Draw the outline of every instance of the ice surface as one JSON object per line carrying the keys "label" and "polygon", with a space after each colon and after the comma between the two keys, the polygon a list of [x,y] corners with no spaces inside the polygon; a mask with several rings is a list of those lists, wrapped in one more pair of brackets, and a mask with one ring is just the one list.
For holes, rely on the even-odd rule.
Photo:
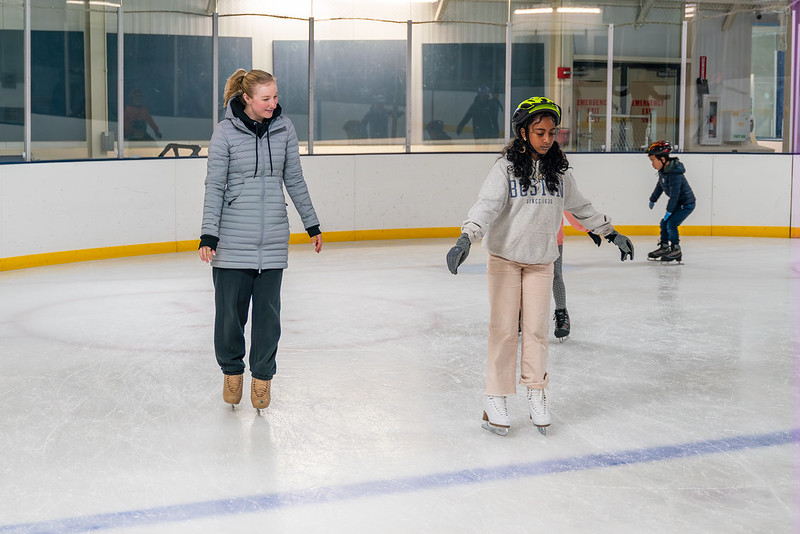
{"label": "ice surface", "polygon": [[326,244],[318,256],[309,246],[292,245],[283,288],[283,332],[270,408],[259,418],[246,397],[235,412],[221,400],[222,378],[212,350],[213,293],[209,268],[192,252],[0,272],[0,533],[101,531],[134,533],[217,532],[432,532],[673,533],[798,532],[800,493],[800,355],[800,240],[690,237],[683,238],[684,266],[646,262],[656,238],[635,237],[636,261],[620,263],[618,251],[606,242],[598,249],[585,237],[567,237],[563,264],[573,334],[561,345],[551,336],[549,373],[553,423],[543,438],[528,421],[523,388],[509,402],[512,428],[503,438],[480,429],[488,314],[484,251],[476,245],[457,277],[448,273],[443,260],[454,239]]}

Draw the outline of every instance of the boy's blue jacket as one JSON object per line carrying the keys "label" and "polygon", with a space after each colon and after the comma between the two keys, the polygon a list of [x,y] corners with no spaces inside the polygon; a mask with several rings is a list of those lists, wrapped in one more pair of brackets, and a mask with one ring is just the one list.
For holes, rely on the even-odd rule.
{"label": "boy's blue jacket", "polygon": [[679,207],[694,205],[696,200],[692,190],[684,175],[685,169],[682,163],[676,158],[668,161],[664,168],[658,172],[658,182],[653,192],[650,197],[650,202],[656,203],[663,191],[669,198],[666,211],[673,214]]}

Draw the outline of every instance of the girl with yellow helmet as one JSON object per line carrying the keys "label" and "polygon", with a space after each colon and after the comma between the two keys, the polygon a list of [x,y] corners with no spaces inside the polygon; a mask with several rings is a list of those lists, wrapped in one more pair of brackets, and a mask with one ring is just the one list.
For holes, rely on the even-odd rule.
{"label": "girl with yellow helmet", "polygon": [[515,137],[504,149],[489,173],[461,228],[462,232],[456,244],[447,254],[447,266],[454,275],[469,253],[471,241],[481,239],[489,254],[487,272],[490,306],[487,377],[483,406],[483,427],[499,435],[507,435],[510,424],[506,399],[516,393],[517,360],[518,346],[521,342],[520,374],[519,383],[526,387],[530,417],[535,427],[544,435],[551,422],[546,386],[550,383],[547,371],[549,311],[554,262],[559,256],[557,238],[564,211],[570,212],[583,227],[619,246],[622,260],[633,259],[633,246],[628,238],[616,232],[609,218],[596,210],[578,189],[567,159],[556,140],[556,129],[561,121],[561,108],[547,97],[532,97],[520,103],[511,118]]}

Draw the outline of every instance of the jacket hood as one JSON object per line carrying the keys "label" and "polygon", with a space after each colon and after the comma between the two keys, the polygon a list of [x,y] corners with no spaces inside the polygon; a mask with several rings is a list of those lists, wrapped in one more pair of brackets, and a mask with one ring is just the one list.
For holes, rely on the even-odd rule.
{"label": "jacket hood", "polygon": [[281,115],[282,111],[280,104],[278,104],[273,113],[272,117],[261,122],[255,121],[244,112],[245,106],[237,94],[229,100],[225,115],[225,119],[232,120],[237,117],[245,127],[259,137],[263,137],[272,121],[276,119]]}
{"label": "jacket hood", "polygon": [[664,167],[661,172],[665,174],[684,174],[685,170],[684,165],[677,159],[671,159]]}

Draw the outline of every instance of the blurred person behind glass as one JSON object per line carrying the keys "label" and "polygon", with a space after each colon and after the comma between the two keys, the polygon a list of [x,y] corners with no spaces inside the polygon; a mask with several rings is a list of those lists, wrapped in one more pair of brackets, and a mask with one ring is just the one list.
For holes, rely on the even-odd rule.
{"label": "blurred person behind glass", "polygon": [[126,105],[124,111],[124,136],[126,140],[155,140],[147,131],[148,124],[152,129],[156,138],[161,139],[162,135],[158,127],[152,117],[148,109],[144,104],[142,91],[138,89],[134,89],[130,95],[129,101]]}
{"label": "blurred person behind glass", "polygon": [[492,93],[486,85],[481,85],[478,90],[473,102],[458,125],[456,132],[460,136],[466,124],[471,120],[472,122],[472,131],[474,139],[493,139],[499,137],[499,128],[498,115],[503,109],[503,108],[496,96]]}

